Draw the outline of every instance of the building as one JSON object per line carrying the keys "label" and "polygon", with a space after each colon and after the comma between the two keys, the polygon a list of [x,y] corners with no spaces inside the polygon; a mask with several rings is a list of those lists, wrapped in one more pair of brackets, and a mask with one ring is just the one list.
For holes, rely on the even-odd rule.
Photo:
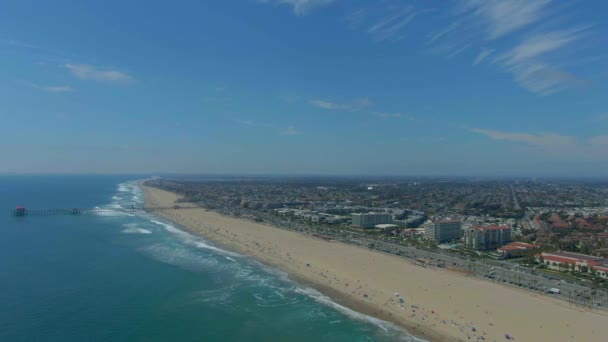
{"label": "building", "polygon": [[391,230],[395,230],[399,228],[399,226],[394,224],[379,224],[374,226],[376,227],[374,228],[386,231]]}
{"label": "building", "polygon": [[603,278],[608,278],[608,260],[601,257],[595,257],[578,253],[562,252],[544,252],[537,256],[538,260],[551,269],[567,271],[572,271],[584,273],[594,273]]}
{"label": "building", "polygon": [[369,213],[352,213],[351,216],[352,222],[352,226],[356,227],[365,228],[372,228],[379,224],[392,224],[392,218],[391,214],[387,213],[377,213],[371,212]]}
{"label": "building", "polygon": [[461,239],[461,229],[462,225],[461,221],[457,220],[440,220],[434,222],[434,238],[437,242],[442,243],[446,243],[455,241]]}
{"label": "building", "polygon": [[424,232],[423,233],[423,234],[426,238],[434,240],[435,236],[434,237],[435,233],[434,223],[430,220],[428,220],[422,224],[419,229]]}
{"label": "building", "polygon": [[481,251],[486,250],[494,250],[510,242],[511,242],[511,229],[506,226],[497,226],[481,226],[468,229],[465,233],[465,246],[468,248]]}
{"label": "building", "polygon": [[17,216],[25,216],[27,212],[25,207],[23,206],[17,206],[14,212],[14,215]]}
{"label": "building", "polygon": [[536,245],[528,243],[518,242],[512,242],[497,249],[498,255],[499,253],[500,258],[506,258],[504,259],[522,257],[525,253],[530,251],[537,247]]}

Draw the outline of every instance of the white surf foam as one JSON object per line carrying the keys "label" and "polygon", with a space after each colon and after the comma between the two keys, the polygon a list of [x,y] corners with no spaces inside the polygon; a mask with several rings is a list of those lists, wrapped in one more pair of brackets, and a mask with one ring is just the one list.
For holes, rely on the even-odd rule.
{"label": "white surf foam", "polygon": [[151,219],[150,222],[163,226],[166,230],[170,232],[175,234],[181,238],[183,242],[193,245],[199,248],[206,249],[225,255],[236,257],[240,257],[240,254],[229,251],[210,245],[206,243],[200,238],[193,235],[187,232],[181,230],[170,224],[162,222],[157,220]]}
{"label": "white surf foam", "polygon": [[153,258],[162,262],[179,267],[184,269],[198,272],[203,271],[211,267],[217,267],[218,262],[213,258],[206,258],[198,254],[193,252],[186,247],[172,244],[168,245],[164,243],[160,244],[156,244],[147,246],[139,250],[149,255]]}
{"label": "white surf foam", "polygon": [[127,228],[123,230],[120,232],[127,234],[151,234],[152,232],[146,229],[140,228]]}
{"label": "white surf foam", "polygon": [[121,225],[126,229],[124,229],[120,232],[127,234],[150,234],[153,232],[149,230],[142,228],[136,223],[129,223]]}
{"label": "white surf foam", "polygon": [[[219,253],[233,256],[237,257],[240,256],[239,254],[225,250],[207,244],[203,242],[198,241],[194,241],[194,245],[197,247],[214,251]],[[231,259],[235,262],[237,260]]]}
{"label": "white surf foam", "polygon": [[393,323],[386,321],[358,312],[334,302],[332,299],[311,288],[302,288],[296,287],[295,291],[302,294],[305,294],[319,303],[332,308],[355,320],[373,324],[377,326],[387,333],[391,330],[401,332],[400,336],[399,338],[404,341],[421,342],[425,342],[425,340],[412,336],[403,329]]}
{"label": "white surf foam", "polygon": [[[134,215],[123,212],[117,211],[109,211],[105,212],[95,212],[95,215],[100,216],[110,217],[129,216],[134,216]],[[103,209],[102,207],[101,209]]]}

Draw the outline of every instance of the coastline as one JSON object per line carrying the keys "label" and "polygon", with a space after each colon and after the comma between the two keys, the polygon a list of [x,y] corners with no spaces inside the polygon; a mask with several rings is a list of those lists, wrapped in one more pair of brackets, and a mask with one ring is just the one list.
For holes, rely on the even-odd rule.
{"label": "coastline", "polygon": [[[225,216],[206,209],[171,211],[160,213],[162,217],[178,224],[191,233],[202,236],[226,248],[255,258],[264,264],[283,270],[298,283],[305,284],[331,298],[337,303],[358,312],[395,324],[414,336],[431,341],[456,341],[475,340],[482,337],[486,340],[504,340],[507,333],[519,340],[569,340],[600,341],[608,332],[608,316],[567,306],[547,298],[444,270],[423,268],[398,257],[335,242],[323,240],[263,224]],[[176,202],[177,194],[141,185],[144,192],[146,206],[171,206]],[[405,303],[401,304],[395,292],[403,296]]]}

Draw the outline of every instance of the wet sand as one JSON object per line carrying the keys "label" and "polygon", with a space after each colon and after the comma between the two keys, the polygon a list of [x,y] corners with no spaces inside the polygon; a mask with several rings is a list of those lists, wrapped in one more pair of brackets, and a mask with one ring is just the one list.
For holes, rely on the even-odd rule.
{"label": "wet sand", "polygon": [[[425,268],[398,257],[332,241],[327,241],[263,224],[225,216],[203,208],[160,212],[162,216],[182,226],[190,232],[207,238],[229,249],[254,257],[264,263],[286,271],[294,280],[307,283],[339,303],[360,312],[395,323],[417,336],[433,341],[505,341],[507,332],[515,341],[604,341],[608,335],[608,317],[605,313],[580,309],[559,300],[470,277],[443,269]],[[172,206],[177,198],[177,194],[144,186],[146,206]]]}

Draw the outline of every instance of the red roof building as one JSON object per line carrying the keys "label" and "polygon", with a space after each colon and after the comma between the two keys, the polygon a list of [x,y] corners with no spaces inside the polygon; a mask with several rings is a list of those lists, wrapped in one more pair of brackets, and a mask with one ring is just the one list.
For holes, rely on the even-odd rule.
{"label": "red roof building", "polygon": [[502,258],[509,258],[520,257],[532,249],[536,248],[536,245],[527,243],[519,242],[512,242],[496,250]]}
{"label": "red roof building", "polygon": [[538,257],[539,260],[542,256],[542,261],[549,269],[564,270],[573,270],[578,272],[587,273],[596,272],[600,277],[607,278],[608,276],[608,261],[604,258],[591,256],[577,253],[563,252],[543,252]]}

